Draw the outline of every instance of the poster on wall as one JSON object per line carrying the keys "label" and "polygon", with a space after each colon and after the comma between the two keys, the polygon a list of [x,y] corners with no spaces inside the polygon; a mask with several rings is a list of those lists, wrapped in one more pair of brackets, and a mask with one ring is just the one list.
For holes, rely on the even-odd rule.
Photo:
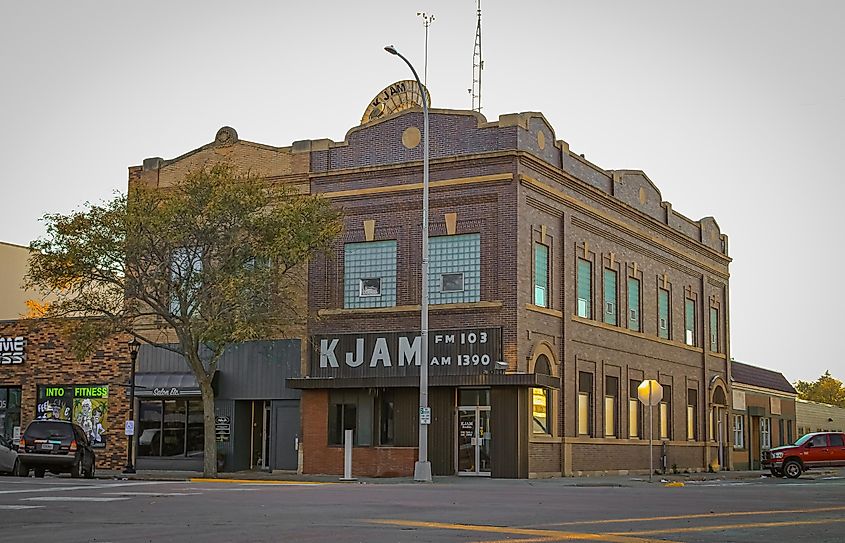
{"label": "poster on wall", "polygon": [[103,448],[106,444],[108,405],[108,386],[102,385],[92,386],[38,386],[38,393],[37,418],[71,421],[79,425],[87,435],[93,448]]}

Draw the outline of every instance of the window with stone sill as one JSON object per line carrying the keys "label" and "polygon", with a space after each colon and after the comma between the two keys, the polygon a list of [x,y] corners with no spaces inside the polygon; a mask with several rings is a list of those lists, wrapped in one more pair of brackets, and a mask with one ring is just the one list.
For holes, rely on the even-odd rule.
{"label": "window with stone sill", "polygon": [[480,265],[480,234],[476,233],[432,237],[429,241],[429,303],[436,304],[469,303],[480,301],[481,272]]}
{"label": "window with stone sill", "polygon": [[344,247],[344,308],[367,308],[392,307],[396,305],[397,268],[396,261],[397,242],[393,240],[353,243],[347,243]]}

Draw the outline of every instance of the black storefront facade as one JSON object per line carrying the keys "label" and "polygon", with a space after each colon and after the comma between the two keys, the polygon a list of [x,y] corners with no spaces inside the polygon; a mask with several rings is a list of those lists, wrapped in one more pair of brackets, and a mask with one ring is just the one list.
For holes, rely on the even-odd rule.
{"label": "black storefront facade", "polygon": [[[419,398],[420,337],[418,331],[393,332],[313,335],[308,377],[289,379],[289,386],[303,390],[303,473],[342,473],[342,451],[344,430],[354,430],[353,474],[363,476],[411,476],[418,453],[418,425],[421,418]],[[548,373],[506,373],[507,365],[502,362],[502,329],[498,327],[452,330],[433,330],[429,332],[429,405],[432,413],[429,431],[429,457],[434,475],[465,475],[504,477],[528,477],[529,441],[533,424],[551,424],[548,416],[553,390],[559,386],[559,380]]]}
{"label": "black storefront facade", "polygon": [[[258,471],[297,470],[299,465],[297,446],[300,433],[300,391],[286,387],[286,379],[300,376],[300,340],[266,340],[241,343],[231,347],[221,357],[213,382],[215,397],[216,438],[218,449],[218,466],[221,471],[254,470]],[[197,382],[183,358],[168,350],[144,344],[139,351],[136,378],[136,430],[135,435],[136,465],[138,469],[201,470],[203,458],[203,425],[201,397]]]}

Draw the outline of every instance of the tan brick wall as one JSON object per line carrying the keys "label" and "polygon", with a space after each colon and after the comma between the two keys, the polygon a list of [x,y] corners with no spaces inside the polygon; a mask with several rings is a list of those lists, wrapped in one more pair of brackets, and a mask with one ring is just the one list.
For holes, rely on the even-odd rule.
{"label": "tan brick wall", "polygon": [[84,360],[78,360],[68,351],[68,343],[61,333],[60,326],[43,321],[11,321],[0,323],[0,337],[24,336],[26,340],[26,359],[23,364],[0,366],[0,386],[20,386],[22,390],[21,407],[21,420],[22,430],[36,417],[37,389],[38,385],[108,385],[109,389],[107,423],[107,442],[105,449],[95,449],[98,469],[120,469],[125,464],[127,439],[123,434],[124,421],[128,418],[128,398],[125,385],[129,382],[130,367],[131,363],[127,345],[128,337],[115,336],[109,339],[95,352]]}

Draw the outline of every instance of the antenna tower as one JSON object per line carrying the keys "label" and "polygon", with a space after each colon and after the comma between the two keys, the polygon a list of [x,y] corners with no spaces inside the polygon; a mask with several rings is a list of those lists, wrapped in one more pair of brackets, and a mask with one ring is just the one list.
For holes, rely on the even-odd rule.
{"label": "antenna tower", "polygon": [[425,29],[425,46],[424,77],[423,82],[427,92],[427,75],[428,53],[428,39],[429,27],[434,20],[435,20],[435,16],[432,14],[428,14],[424,12],[418,12],[417,16],[421,17],[423,21]]}
{"label": "antenna tower", "polygon": [[481,0],[477,0],[477,25],[473,56],[473,71],[472,88],[468,89],[472,97],[472,110],[481,112],[482,108],[482,98],[481,89],[483,65],[481,42]]}

